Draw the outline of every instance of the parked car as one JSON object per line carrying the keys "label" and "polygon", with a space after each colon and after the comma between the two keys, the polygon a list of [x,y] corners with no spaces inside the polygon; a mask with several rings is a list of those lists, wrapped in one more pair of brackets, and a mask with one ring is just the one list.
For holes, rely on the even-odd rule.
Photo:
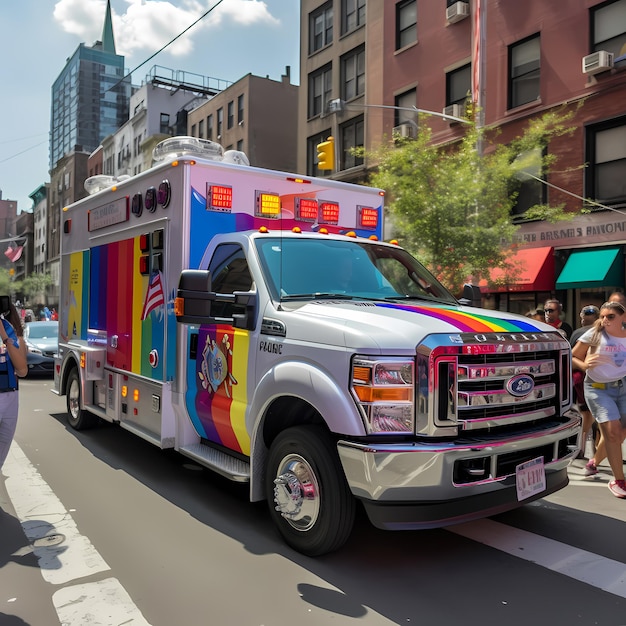
{"label": "parked car", "polygon": [[25,323],[24,338],[28,349],[27,360],[29,375],[40,374],[53,375],[54,369],[54,358],[58,351],[58,321],[34,321]]}

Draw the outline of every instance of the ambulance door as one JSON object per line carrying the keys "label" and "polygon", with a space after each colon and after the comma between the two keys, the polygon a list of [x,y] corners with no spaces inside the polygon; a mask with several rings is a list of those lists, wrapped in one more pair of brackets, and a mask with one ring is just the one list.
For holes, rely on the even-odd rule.
{"label": "ambulance door", "polygon": [[[202,439],[221,445],[236,452],[249,455],[250,437],[245,426],[248,380],[252,375],[250,371],[250,331],[234,327],[230,324],[209,324],[190,331],[188,351],[186,406],[195,428]],[[227,243],[217,247],[209,264],[212,280],[212,292],[224,294],[251,290],[253,283],[244,251],[239,244]],[[229,318],[235,313],[243,313],[238,304],[220,302],[212,304],[211,316]]]}

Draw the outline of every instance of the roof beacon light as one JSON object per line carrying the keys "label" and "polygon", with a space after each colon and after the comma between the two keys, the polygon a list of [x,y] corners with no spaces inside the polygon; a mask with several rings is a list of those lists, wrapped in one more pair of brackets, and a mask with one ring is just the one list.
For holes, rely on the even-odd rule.
{"label": "roof beacon light", "polygon": [[207,140],[186,136],[174,137],[161,141],[153,150],[153,157],[154,161],[164,161],[176,157],[190,156],[202,158],[209,160],[222,160],[224,155],[224,150],[220,144]]}
{"label": "roof beacon light", "polygon": [[108,175],[95,175],[86,179],[84,183],[84,189],[90,195],[94,194],[106,189],[110,189],[117,184],[129,179],[130,175],[121,175],[117,177]]}

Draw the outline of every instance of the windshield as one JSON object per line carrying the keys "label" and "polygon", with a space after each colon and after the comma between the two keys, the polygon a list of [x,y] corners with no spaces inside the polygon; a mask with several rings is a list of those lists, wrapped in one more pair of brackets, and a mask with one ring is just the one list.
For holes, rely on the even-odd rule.
{"label": "windshield", "polygon": [[255,240],[268,285],[274,299],[286,300],[290,299],[336,297],[381,300],[408,299],[426,299],[457,303],[454,298],[422,265],[403,249],[378,243],[347,239],[343,240],[326,239],[265,237]]}
{"label": "windshield", "polygon": [[58,323],[54,322],[50,323],[46,322],[34,322],[27,325],[27,337],[32,339],[53,338],[57,339],[58,329]]}

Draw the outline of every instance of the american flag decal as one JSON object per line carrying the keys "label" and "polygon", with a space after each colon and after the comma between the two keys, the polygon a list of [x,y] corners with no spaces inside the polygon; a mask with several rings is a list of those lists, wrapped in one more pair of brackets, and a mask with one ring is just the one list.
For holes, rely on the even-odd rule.
{"label": "american flag decal", "polygon": [[152,275],[148,287],[144,303],[141,319],[145,320],[149,314],[160,306],[164,305],[165,301],[165,297],[163,287],[162,275],[160,271],[155,271]]}

